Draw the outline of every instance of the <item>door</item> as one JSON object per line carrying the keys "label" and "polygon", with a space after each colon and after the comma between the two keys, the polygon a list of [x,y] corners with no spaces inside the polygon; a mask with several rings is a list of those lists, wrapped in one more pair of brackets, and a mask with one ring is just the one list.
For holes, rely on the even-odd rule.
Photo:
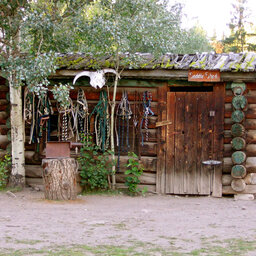
{"label": "door", "polygon": [[167,97],[167,112],[168,120],[173,122],[167,126],[166,179],[166,193],[179,194],[204,195],[210,195],[213,190],[214,175],[216,175],[214,168],[201,164],[205,160],[213,159],[219,154],[216,154],[216,145],[213,144],[216,139],[216,112],[215,96],[213,91],[199,92],[189,92],[183,91],[181,92],[168,92]]}

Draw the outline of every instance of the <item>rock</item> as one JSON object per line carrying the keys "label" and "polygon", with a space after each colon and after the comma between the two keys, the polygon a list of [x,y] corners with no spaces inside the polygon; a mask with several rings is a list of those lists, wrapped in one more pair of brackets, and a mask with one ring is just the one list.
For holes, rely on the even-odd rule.
{"label": "rock", "polygon": [[16,195],[10,191],[7,191],[6,194],[11,197],[16,198]]}
{"label": "rock", "polygon": [[235,195],[234,196],[234,200],[237,201],[237,200],[250,201],[254,200],[254,195],[252,194],[237,194]]}

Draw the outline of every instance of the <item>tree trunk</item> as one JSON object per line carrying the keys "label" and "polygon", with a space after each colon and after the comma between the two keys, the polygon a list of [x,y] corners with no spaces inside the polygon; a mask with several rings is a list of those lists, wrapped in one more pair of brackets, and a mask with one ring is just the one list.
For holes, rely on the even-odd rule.
{"label": "tree trunk", "polygon": [[10,111],[11,125],[11,136],[12,148],[11,152],[12,158],[12,169],[10,178],[9,182],[10,186],[15,187],[24,187],[25,183],[25,168],[24,145],[24,125],[23,121],[22,100],[22,95],[21,86],[15,84],[15,80],[11,76],[9,80],[10,95],[11,113]]}
{"label": "tree trunk", "polygon": [[76,177],[78,170],[78,164],[76,160],[72,158],[56,158],[52,159],[43,159],[42,163],[43,169],[43,178],[45,189],[45,198],[51,200],[75,200],[77,196],[77,184]]}
{"label": "tree trunk", "polygon": [[246,186],[246,184],[244,180],[242,179],[233,179],[231,183],[231,186],[233,190],[237,192],[241,192],[245,190]]}

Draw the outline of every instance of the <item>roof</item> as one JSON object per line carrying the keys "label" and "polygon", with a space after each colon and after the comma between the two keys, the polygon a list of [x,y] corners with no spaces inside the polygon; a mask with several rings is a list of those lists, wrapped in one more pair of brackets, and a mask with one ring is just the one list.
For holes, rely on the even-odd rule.
{"label": "roof", "polygon": [[[120,55],[121,68],[128,69],[137,69],[150,70],[154,69],[171,70],[171,69],[178,70],[198,69],[201,70],[219,70],[222,72],[252,72],[256,70],[256,53],[252,52],[244,53],[223,53],[219,54],[212,52],[208,53],[185,54],[183,55],[175,54],[166,54],[159,58],[154,58],[153,54],[145,53],[139,53],[135,54],[135,59],[127,61],[128,54],[124,54]],[[111,68],[115,67],[114,58],[110,56],[98,59],[94,58],[90,54],[78,53],[69,53],[65,54],[59,54],[58,63],[59,69],[78,70],[90,69]]]}

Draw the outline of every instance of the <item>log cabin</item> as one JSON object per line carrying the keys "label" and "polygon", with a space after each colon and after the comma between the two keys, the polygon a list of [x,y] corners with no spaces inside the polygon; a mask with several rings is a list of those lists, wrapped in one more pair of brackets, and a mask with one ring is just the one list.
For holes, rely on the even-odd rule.
{"label": "log cabin", "polygon": [[[155,114],[147,116],[147,125],[134,125],[132,117],[128,126],[129,136],[129,149],[139,155],[140,160],[146,170],[141,177],[141,187],[147,187],[149,191],[164,194],[187,195],[211,195],[215,197],[240,194],[256,194],[256,53],[208,53],[179,55],[175,54],[167,54],[157,60],[150,54],[144,54],[138,53],[139,61],[136,67],[126,64],[120,67],[121,75],[118,86],[117,97],[117,105],[121,99],[123,91],[127,92],[128,99],[134,116],[136,111],[138,116],[143,114],[143,94],[147,91],[150,95],[150,109]],[[80,72],[86,70],[93,70],[96,60],[85,54],[70,54],[59,55],[59,68],[50,78],[52,83],[72,83],[75,76]],[[25,160],[26,164],[26,183],[32,186],[41,184],[41,163],[43,155],[38,153],[38,145],[34,143],[29,144],[29,130],[26,126]],[[10,144],[10,131],[8,82],[1,77],[0,82],[0,147],[4,155]],[[84,90],[89,107],[89,113],[98,102],[101,90],[92,88],[89,84],[89,78],[85,77],[79,79],[75,87],[70,93],[71,100],[76,101],[79,87]],[[124,165],[128,160],[127,149],[120,153],[120,166],[116,178],[118,187],[124,187]],[[56,103],[50,96],[54,112],[51,127],[51,140],[56,139],[57,115]],[[114,60],[107,57],[103,60],[97,60],[97,68],[109,68],[114,67]],[[110,74],[107,78],[109,85],[113,84],[113,78]]]}

